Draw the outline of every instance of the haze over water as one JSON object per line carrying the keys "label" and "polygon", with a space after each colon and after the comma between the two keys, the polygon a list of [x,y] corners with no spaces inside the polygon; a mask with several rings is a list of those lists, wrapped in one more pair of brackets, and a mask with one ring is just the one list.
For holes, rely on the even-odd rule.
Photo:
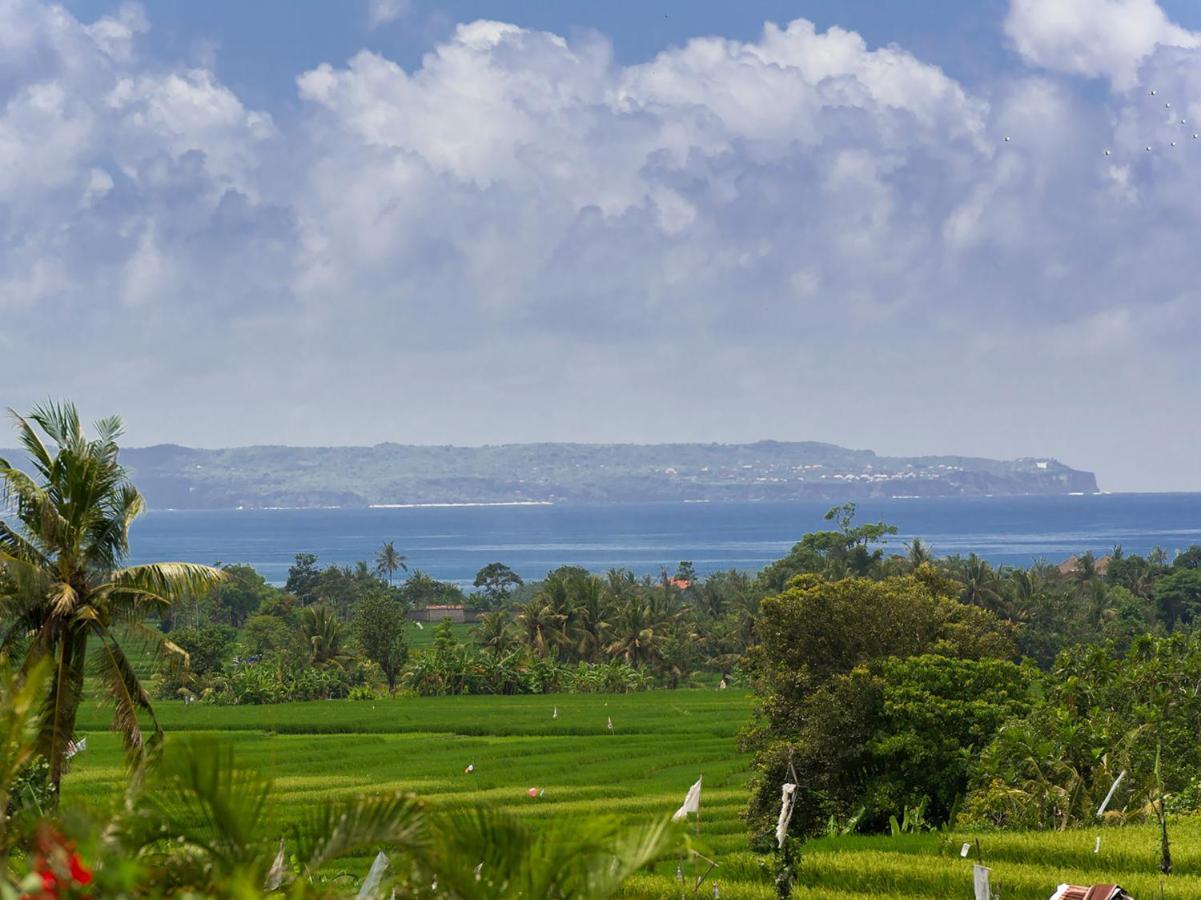
{"label": "haze over water", "polygon": [[[527,579],[538,578],[557,565],[578,564],[598,573],[616,567],[656,576],[662,566],[672,571],[680,560],[691,560],[700,574],[731,568],[753,571],[784,555],[804,533],[832,527],[822,519],[829,502],[437,507],[382,509],[251,510],[203,512],[154,511],[136,523],[132,539],[135,561],[170,560],[251,564],[273,582],[282,584],[296,552],[314,552],[322,565],[370,560],[382,542],[393,539],[411,567],[443,580],[469,583],[478,569],[489,562],[504,561]],[[1081,496],[878,500],[859,503],[857,522],[886,521],[901,528],[888,546],[903,553],[902,543],[917,535],[940,555],[977,553],[995,564],[1027,565],[1040,558],[1056,562],[1071,554],[1091,550],[1101,555],[1120,543],[1127,553],[1144,553],[1159,545],[1170,554],[1201,540],[1201,494],[1110,494]]]}

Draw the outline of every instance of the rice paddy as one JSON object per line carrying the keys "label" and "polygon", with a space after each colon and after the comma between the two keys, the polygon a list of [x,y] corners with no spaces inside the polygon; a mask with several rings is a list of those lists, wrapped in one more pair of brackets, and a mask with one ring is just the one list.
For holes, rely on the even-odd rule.
{"label": "rice paddy", "polygon": [[[272,776],[277,788],[276,814],[283,823],[315,799],[393,790],[410,791],[440,805],[495,804],[550,828],[560,816],[608,815],[633,824],[673,812],[698,774],[704,777],[700,833],[695,846],[719,864],[714,873],[722,898],[774,898],[770,859],[749,852],[740,815],[747,800],[748,758],[737,751],[736,736],[750,713],[751,699],[745,691],[654,691],[640,694],[422,698],[223,707],[162,701],[155,706],[172,742],[192,734],[221,737],[233,743],[241,760]],[[1058,833],[959,833],[823,839],[804,846],[796,896],[816,899],[890,897],[918,900],[971,896],[971,861],[959,856],[962,843],[977,840],[1001,898],[1048,898],[1058,883],[1119,882],[1138,898],[1160,897],[1156,830],[1148,825]],[[107,732],[108,714],[89,703],[81,712],[79,731],[88,735],[88,747],[63,785],[66,798],[98,805],[116,798],[125,780],[119,740]],[[1179,818],[1171,825],[1176,874],[1163,880],[1163,898],[1201,897],[1201,822]],[[674,860],[630,881],[626,894],[638,897],[680,897]],[[531,786],[545,791],[537,800],[526,795]],[[346,867],[357,872],[368,863],[363,858]],[[711,896],[713,880],[706,882],[700,896]]]}
{"label": "rice paddy", "polygon": [[[767,885],[725,876],[740,861],[759,866],[747,849],[740,814],[745,805],[748,759],[736,750],[736,735],[749,714],[750,700],[746,692],[702,690],[616,695],[414,698],[368,701],[332,701],[261,706],[214,706],[161,701],[155,705],[170,742],[191,735],[220,736],[234,745],[240,760],[272,776],[277,789],[276,813],[282,824],[315,799],[397,790],[411,792],[440,805],[494,804],[526,817],[551,822],[559,816],[606,815],[633,824],[672,814],[699,774],[704,778],[699,849],[722,863],[720,880],[723,897],[764,896]],[[64,799],[104,804],[117,795],[125,779],[119,738],[107,732],[108,713],[90,704],[81,710],[78,732],[88,736],[88,748],[64,783]],[[677,896],[674,862],[659,874],[641,878],[635,895]],[[536,801],[526,794],[531,786],[544,791]]]}

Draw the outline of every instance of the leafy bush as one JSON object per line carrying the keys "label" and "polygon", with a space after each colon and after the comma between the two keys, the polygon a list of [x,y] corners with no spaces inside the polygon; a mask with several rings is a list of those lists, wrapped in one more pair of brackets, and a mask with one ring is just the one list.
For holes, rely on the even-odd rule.
{"label": "leafy bush", "polygon": [[1064,828],[1093,821],[1097,808],[1120,772],[1128,772],[1110,806],[1110,816],[1143,815],[1158,792],[1154,775],[1159,758],[1164,792],[1193,803],[1195,773],[1201,769],[1201,698],[1196,687],[1201,681],[1201,635],[1174,635],[1164,638],[1142,637],[1123,655],[1113,645],[1079,646],[1061,654],[1046,683],[1045,695],[1025,716],[1005,724],[982,754],[965,811],[969,821],[1009,827]]}
{"label": "leafy bush", "polygon": [[921,805],[934,818],[946,817],[957,794],[966,788],[971,748],[986,743],[1006,716],[1021,713],[1026,676],[1005,658],[1013,654],[1012,628],[988,611],[955,601],[956,586],[924,564],[913,575],[883,579],[851,578],[833,581],[812,575],[796,576],[784,593],[765,599],[757,626],[761,643],[744,657],[744,666],[760,698],[759,717],[743,738],[745,747],[758,751],[749,820],[760,842],[774,830],[782,782],[799,784],[792,828],[798,834],[819,834],[831,817],[840,822],[857,813],[866,828],[885,829],[890,814]]}

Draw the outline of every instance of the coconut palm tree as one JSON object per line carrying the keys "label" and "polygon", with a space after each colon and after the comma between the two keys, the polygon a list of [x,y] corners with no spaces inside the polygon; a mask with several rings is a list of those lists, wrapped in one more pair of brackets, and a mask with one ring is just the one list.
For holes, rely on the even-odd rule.
{"label": "coconut palm tree", "polygon": [[603,580],[594,576],[589,576],[576,583],[570,636],[575,654],[580,659],[590,662],[599,661],[608,635],[611,612]]}
{"label": "coconut palm tree", "polygon": [[1099,578],[1095,554],[1090,551],[1081,555],[1077,561],[1076,567],[1072,574],[1073,581],[1078,585],[1087,586]]}
{"label": "coconut palm tree", "polygon": [[553,649],[563,645],[566,616],[556,610],[555,606],[540,594],[531,598],[519,608],[515,620],[517,626],[526,644],[534,654],[542,658],[548,657]]}
{"label": "coconut palm tree", "polygon": [[388,541],[382,545],[376,556],[376,573],[387,576],[389,585],[392,584],[394,576],[397,571],[407,571],[407,557],[399,553],[396,549],[393,541]]}
{"label": "coconut palm tree", "polygon": [[931,562],[933,558],[929,545],[923,543],[920,538],[914,537],[907,545],[907,557],[910,564],[911,568],[916,569],[921,565]]}
{"label": "coconut palm tree", "polygon": [[612,639],[604,649],[610,656],[619,657],[632,666],[651,664],[658,658],[666,636],[663,628],[664,622],[656,616],[651,604],[642,598],[633,598],[619,608],[611,624]]}
{"label": "coconut palm tree", "polygon": [[1004,599],[997,574],[987,562],[972,552],[964,562],[960,578],[962,585],[960,600],[965,603],[1000,613]]}
{"label": "coconut palm tree", "polygon": [[478,622],[473,631],[477,644],[482,648],[489,650],[499,659],[514,649],[518,641],[514,633],[512,619],[507,610],[498,610],[493,612],[481,614]]}
{"label": "coconut palm tree", "polygon": [[142,622],[149,613],[163,612],[180,597],[205,593],[225,577],[218,569],[187,563],[162,563],[127,566],[130,526],[146,505],[117,460],[121,421],[113,416],[95,424],[96,438],[86,438],[77,411],[72,404],[46,404],[24,417],[13,413],[19,442],[28,459],[29,473],[0,458],[0,498],[7,516],[0,521],[0,565],[6,586],[0,600],[0,654],[24,646],[26,670],[44,658],[52,662],[38,750],[49,761],[51,782],[57,794],[83,693],[85,666],[91,639],[99,644],[95,657],[100,681],[115,710],[114,727],[123,733],[128,753],[137,754],[145,744],[139,712],[149,717],[154,742],[162,735],[150,701],[118,639],[119,632],[140,636],[158,650],[186,658],[186,653]]}
{"label": "coconut palm tree", "polygon": [[347,629],[338,619],[334,611],[322,603],[301,609],[300,618],[300,627],[308,645],[311,661],[315,666],[341,668],[351,658],[345,647]]}

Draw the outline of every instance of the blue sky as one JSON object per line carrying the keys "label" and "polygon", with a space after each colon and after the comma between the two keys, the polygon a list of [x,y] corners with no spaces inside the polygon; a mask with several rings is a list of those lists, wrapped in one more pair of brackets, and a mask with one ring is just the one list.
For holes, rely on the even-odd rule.
{"label": "blue sky", "polygon": [[[414,0],[404,4],[398,18],[373,27],[367,2],[322,2],[287,0],[216,0],[194,4],[155,0],[144,5],[155,26],[149,40],[158,54],[167,59],[187,56],[213,44],[217,49],[216,70],[239,94],[261,103],[289,104],[295,102],[295,75],[321,63],[346,59],[362,48],[377,51],[407,67],[415,67],[433,44],[448,37],[456,23],[481,19],[494,19],[569,36],[589,28],[609,36],[618,59],[627,63],[642,62],[667,47],[710,34],[745,40],[755,39],[766,21],[786,22],[802,16],[824,29],[833,25],[853,29],[874,45],[898,42],[968,83],[988,78],[1014,61],[1004,48],[999,27],[1007,9],[1004,0],[906,0],[895,2],[876,0],[749,0],[733,3],[722,0],[656,0],[652,2],[582,2],[578,0],[463,0],[441,3]],[[66,7],[83,19],[94,19],[114,9],[111,0],[67,0]],[[1177,2],[1182,13],[1195,12],[1191,5]]]}
{"label": "blue sky", "polygon": [[1201,374],[1194,340],[1201,324],[1201,205],[1201,7],[1181,0],[1057,0],[589,3],[374,0],[230,3],[0,0],[0,399],[20,409],[51,395],[73,397],[91,414],[123,413],[132,443],[303,444],[819,439],[896,454],[1050,455],[1097,472],[1105,489],[1201,489],[1201,422],[1183,412]]}

